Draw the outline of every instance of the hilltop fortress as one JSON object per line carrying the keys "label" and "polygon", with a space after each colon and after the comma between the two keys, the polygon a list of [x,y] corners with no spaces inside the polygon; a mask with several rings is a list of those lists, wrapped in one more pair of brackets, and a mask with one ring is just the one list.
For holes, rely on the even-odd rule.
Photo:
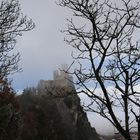
{"label": "hilltop fortress", "polygon": [[38,84],[38,90],[39,88],[42,92],[43,93],[47,93],[45,92],[50,93],[57,94],[57,95],[61,93],[57,93],[61,91],[62,91],[64,95],[64,92],[65,91],[66,91],[65,93],[67,93],[71,92],[75,90],[73,82],[73,77],[71,76],[67,73],[65,72],[68,70],[68,66],[65,64],[64,63],[61,67],[61,70],[57,70],[53,72],[53,80],[40,80]]}
{"label": "hilltop fortress", "polygon": [[[36,114],[40,113],[42,116],[41,117],[53,116],[51,117],[53,118],[49,117],[48,118],[43,120],[44,123],[42,129],[43,127],[43,133],[45,137],[41,137],[44,138],[48,138],[45,136],[49,135],[48,139],[50,136],[47,132],[49,131],[45,131],[44,127],[52,129],[48,132],[53,132],[58,139],[61,131],[58,131],[59,127],[62,131],[62,135],[65,140],[100,140],[97,133],[96,132],[95,128],[92,128],[89,121],[88,120],[87,114],[84,112],[83,108],[80,103],[80,99],[76,92],[76,90],[73,83],[73,78],[67,73],[65,72],[68,70],[68,66],[63,64],[60,71],[54,71],[53,76],[53,80],[40,80],[37,87],[33,90],[28,90],[23,92],[28,93],[34,93],[32,94],[28,94],[32,97],[37,96],[34,98],[36,102],[32,102],[32,99],[27,100],[25,96],[23,96],[23,98],[25,97],[25,102],[27,102],[28,100],[27,106],[31,107],[30,106],[30,100],[33,105],[33,109],[35,107],[32,111],[32,112],[37,111]],[[30,126],[29,124],[32,122],[27,122],[26,126]],[[37,125],[40,120],[40,118],[36,117],[38,119]],[[53,114],[54,112],[58,112],[55,116]],[[36,125],[35,128],[36,132],[40,129],[36,129]],[[33,130],[33,135],[36,135],[35,134]],[[49,124],[52,124],[48,126],[45,126]],[[57,119],[57,115],[58,113],[58,118]],[[41,113],[42,111],[45,113]],[[58,121],[59,118],[59,123]]]}

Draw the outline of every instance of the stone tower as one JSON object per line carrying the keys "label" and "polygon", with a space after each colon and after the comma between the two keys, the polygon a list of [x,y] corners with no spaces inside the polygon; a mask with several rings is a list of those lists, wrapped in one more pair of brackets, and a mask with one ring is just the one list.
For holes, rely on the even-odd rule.
{"label": "stone tower", "polygon": [[59,91],[58,90],[62,91],[61,90],[68,92],[66,93],[71,92],[74,90],[75,90],[75,88],[73,82],[73,77],[69,75],[69,74],[64,71],[67,71],[68,70],[68,66],[65,64],[64,63],[61,67],[61,70],[55,70],[53,73],[53,80],[40,80],[38,84],[38,88],[44,92],[41,93],[51,92],[55,93],[55,91],[56,89],[58,94]]}

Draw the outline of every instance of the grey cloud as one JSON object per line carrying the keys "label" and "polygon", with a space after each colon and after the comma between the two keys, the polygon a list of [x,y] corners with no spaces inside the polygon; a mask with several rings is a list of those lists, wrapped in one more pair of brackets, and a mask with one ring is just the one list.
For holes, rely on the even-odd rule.
{"label": "grey cloud", "polygon": [[21,55],[21,59],[20,66],[23,70],[23,72],[19,74],[15,74],[13,84],[15,88],[25,88],[26,86],[26,82],[28,83],[27,86],[37,82],[37,81],[44,76],[41,75],[47,75],[47,73],[52,73],[49,71],[52,71],[57,68],[63,63],[69,63],[73,60],[72,59],[70,55],[71,49],[69,49],[66,45],[63,40],[64,36],[60,31],[60,29],[64,29],[66,24],[66,20],[64,20],[68,17],[69,13],[65,11],[66,10],[62,8],[57,5],[56,5],[55,1],[51,0],[35,0],[37,1],[31,0],[22,0],[20,1],[21,5],[21,8],[24,15],[27,15],[27,17],[32,18],[36,25],[35,29],[32,31],[24,33],[22,37],[18,39],[17,48]]}

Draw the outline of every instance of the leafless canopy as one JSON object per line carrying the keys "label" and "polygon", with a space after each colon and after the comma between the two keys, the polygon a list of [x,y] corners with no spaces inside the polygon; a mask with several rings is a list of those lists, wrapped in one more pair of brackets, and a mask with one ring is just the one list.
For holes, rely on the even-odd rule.
{"label": "leafless canopy", "polygon": [[13,50],[15,47],[16,42],[16,38],[17,36],[21,36],[23,31],[28,31],[33,29],[34,27],[34,22],[33,24],[32,20],[27,20],[26,16],[22,16],[24,15],[21,13],[20,5],[18,1],[19,0],[9,0],[5,1],[3,0],[0,5],[0,79],[2,79],[6,77],[11,73],[15,72],[19,70],[17,64],[19,60],[19,53],[15,54],[14,54]]}
{"label": "leafless canopy", "polygon": [[[137,113],[140,108],[140,91],[139,87],[140,81],[140,48],[138,35],[140,26],[140,3],[135,0],[92,0],[60,0],[59,5],[63,7],[67,7],[73,11],[73,19],[68,19],[68,28],[64,31],[67,37],[65,41],[76,50],[72,55],[77,66],[73,73],[77,78],[76,84],[80,87],[80,93],[84,93],[91,99],[91,103],[85,105],[87,110],[95,112],[99,114],[103,117],[109,120],[117,129],[127,140],[131,140],[130,132],[132,129],[134,122],[137,122],[138,126],[139,138],[140,140],[140,114]],[[118,113],[117,115],[118,110],[122,111],[122,115],[120,119]],[[79,22],[75,21],[79,17]]]}

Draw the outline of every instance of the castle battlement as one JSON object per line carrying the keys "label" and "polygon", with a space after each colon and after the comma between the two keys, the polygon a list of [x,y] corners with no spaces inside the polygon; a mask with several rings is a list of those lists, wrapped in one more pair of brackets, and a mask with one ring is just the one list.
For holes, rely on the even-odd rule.
{"label": "castle battlement", "polygon": [[72,83],[73,81],[73,77],[69,75],[69,74],[65,72],[66,70],[67,72],[68,68],[67,64],[63,64],[61,67],[61,68],[60,72],[59,70],[55,70],[53,73],[53,78],[54,82],[56,80],[62,80],[62,79],[71,81]]}
{"label": "castle battlement", "polygon": [[42,92],[42,93],[51,92],[55,93],[54,89],[55,91],[56,89],[58,93],[60,89],[61,92],[62,90],[66,92],[70,92],[74,90],[73,77],[69,75],[69,74],[65,72],[68,68],[67,65],[62,65],[61,69],[62,69],[61,71],[57,70],[56,69],[53,73],[53,80],[40,80],[38,84],[38,88],[43,91]]}

